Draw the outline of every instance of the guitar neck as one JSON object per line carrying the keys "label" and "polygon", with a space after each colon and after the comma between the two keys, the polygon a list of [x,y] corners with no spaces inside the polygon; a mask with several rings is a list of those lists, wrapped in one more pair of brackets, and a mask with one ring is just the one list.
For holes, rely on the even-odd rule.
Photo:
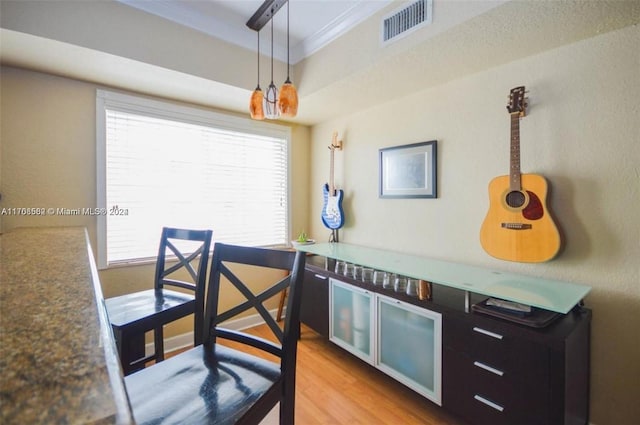
{"label": "guitar neck", "polygon": [[335,196],[334,175],[334,153],[335,149],[332,145],[330,148],[331,153],[330,156],[330,178],[329,193],[331,196]]}
{"label": "guitar neck", "polygon": [[330,168],[329,191],[329,196],[336,196],[336,189],[334,183],[334,153],[336,149],[342,149],[342,141],[338,142],[337,137],[337,132],[333,132],[332,141],[330,146],[327,146],[331,152],[330,157]]}
{"label": "guitar neck", "polygon": [[510,191],[521,191],[521,179],[520,156],[520,132],[519,128],[520,118],[520,113],[516,112],[510,114],[511,120],[510,157]]}

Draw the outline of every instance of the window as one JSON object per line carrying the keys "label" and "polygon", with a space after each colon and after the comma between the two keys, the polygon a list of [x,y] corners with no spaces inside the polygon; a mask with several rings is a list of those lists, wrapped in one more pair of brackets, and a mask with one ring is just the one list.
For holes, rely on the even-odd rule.
{"label": "window", "polygon": [[98,90],[97,95],[97,174],[98,262],[100,267],[154,259],[157,254],[161,228],[165,226],[213,230],[215,241],[256,246],[285,245],[289,239],[288,169],[290,129],[286,127],[138,97]]}

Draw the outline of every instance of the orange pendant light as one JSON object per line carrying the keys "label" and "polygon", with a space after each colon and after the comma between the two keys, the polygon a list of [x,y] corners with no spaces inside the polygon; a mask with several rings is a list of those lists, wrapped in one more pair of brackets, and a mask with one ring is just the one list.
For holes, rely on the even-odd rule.
{"label": "orange pendant light", "polygon": [[[259,82],[251,97],[250,104],[251,117],[254,119],[276,119],[280,117],[296,117],[298,108],[298,96],[297,91],[290,78],[290,65],[289,26],[290,22],[289,15],[289,0],[266,0],[262,4],[246,24],[249,28],[258,32],[271,20],[271,81],[266,92],[263,95]],[[273,17],[285,2],[287,5],[287,78],[279,92],[273,81]],[[258,79],[259,77],[259,35],[258,33]]]}
{"label": "orange pendant light", "polygon": [[287,78],[280,90],[280,96],[278,100],[278,108],[282,116],[287,117],[294,117],[297,115],[298,105],[298,99],[297,90],[290,80],[289,71],[290,71],[289,46],[289,2],[287,2]]}
{"label": "orange pendant light", "polygon": [[264,96],[259,84],[260,68],[260,33],[261,32],[257,31],[258,37],[258,81],[256,88],[252,94],[250,100],[249,106],[251,118],[257,120],[262,120],[265,118],[263,106]]}

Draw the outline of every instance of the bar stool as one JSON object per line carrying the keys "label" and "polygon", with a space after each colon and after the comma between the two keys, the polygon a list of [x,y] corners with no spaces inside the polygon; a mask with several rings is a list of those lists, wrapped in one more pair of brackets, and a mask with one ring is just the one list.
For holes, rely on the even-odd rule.
{"label": "bar stool", "polygon": [[[127,376],[125,382],[135,420],[139,424],[258,424],[280,402],[280,425],[294,425],[295,375],[301,294],[305,260],[304,253],[245,247],[215,243],[207,295],[203,343],[162,362]],[[246,333],[225,328],[225,322],[253,308],[257,310],[275,336],[276,343]],[[289,291],[284,329],[280,327],[262,303],[275,296],[286,287]],[[265,289],[254,292],[246,279],[246,268],[241,265],[251,265],[251,276],[267,275],[262,270],[273,269],[288,271],[288,276],[274,278],[275,282]],[[221,313],[218,309],[220,295],[232,285],[245,297],[235,306]],[[277,357],[275,362],[254,355],[257,348]],[[234,341],[233,347],[216,343],[222,338]]]}
{"label": "bar stool", "polygon": [[[154,288],[147,290],[110,298],[105,300],[107,311],[114,334],[124,374],[127,375],[144,367],[145,363],[154,360],[159,363],[164,360],[164,348],[163,325],[194,313],[194,345],[201,343],[204,311],[204,292],[207,266],[212,236],[212,230],[190,230],[164,227],[162,232],[155,273]],[[154,330],[154,353],[145,357],[144,337],[145,333]],[[181,241],[191,241],[199,244],[195,247],[191,244],[185,244],[185,249],[193,253],[185,254],[176,247]],[[169,277],[178,271],[186,272],[192,280],[181,280]],[[168,286],[189,290],[192,294],[167,289]],[[178,260],[178,264],[173,264],[172,258],[167,259],[167,251]]]}

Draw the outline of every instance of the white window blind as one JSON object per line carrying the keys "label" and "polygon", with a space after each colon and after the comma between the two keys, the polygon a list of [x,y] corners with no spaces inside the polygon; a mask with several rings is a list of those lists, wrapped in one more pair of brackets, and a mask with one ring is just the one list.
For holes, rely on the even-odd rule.
{"label": "white window blind", "polygon": [[248,120],[142,99],[132,103],[131,97],[109,93],[105,96],[99,92],[98,115],[104,115],[104,146],[97,148],[104,151],[104,168],[98,167],[99,196],[103,193],[105,215],[99,218],[99,234],[104,233],[98,249],[101,266],[152,258],[156,256],[162,226],[213,230],[215,241],[255,246],[285,245],[288,240],[288,130],[256,127]]}

